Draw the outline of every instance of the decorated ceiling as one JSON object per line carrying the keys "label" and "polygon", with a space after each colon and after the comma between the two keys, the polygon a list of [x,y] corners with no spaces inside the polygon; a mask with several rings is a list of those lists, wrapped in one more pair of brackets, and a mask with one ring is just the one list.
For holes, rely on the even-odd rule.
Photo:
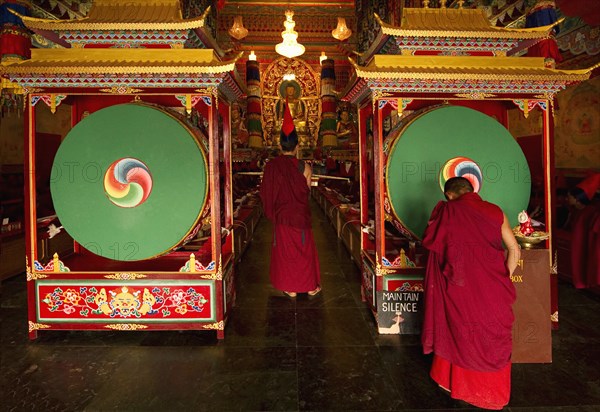
{"label": "decorated ceiling", "polygon": [[[266,65],[280,57],[275,51],[275,45],[282,41],[281,33],[284,29],[285,11],[290,8],[294,13],[293,18],[298,36],[298,42],[305,46],[306,51],[301,58],[311,65],[318,65],[320,57],[323,53],[335,61],[338,90],[343,89],[352,72],[348,57],[354,58],[359,54],[366,51],[375,37],[379,26],[374,17],[374,12],[386,23],[399,26],[401,13],[398,0],[334,0],[318,1],[236,0],[181,0],[182,17],[188,19],[200,16],[211,6],[206,22],[208,41],[225,56],[244,52],[244,57],[238,61],[241,69],[248,54],[254,50],[261,65]],[[564,15],[566,19],[559,27],[557,42],[565,60],[558,66],[562,68],[582,68],[591,66],[600,60],[600,19],[593,0],[554,0],[558,7],[564,7],[565,13],[558,9],[559,16]],[[449,8],[455,8],[462,2],[464,8],[481,8],[492,25],[511,28],[524,28],[526,15],[532,8],[544,3],[555,3],[549,0],[428,0],[428,7],[439,7],[441,1]],[[87,16],[94,0],[31,0],[32,16],[50,19],[80,19]],[[336,40],[331,31],[337,28],[342,17],[351,33],[350,37],[344,40]],[[39,35],[34,35],[33,44],[37,47],[58,47]],[[422,7],[424,2],[420,0],[403,0],[404,7]],[[230,33],[235,22],[242,25],[241,34],[237,38]]]}

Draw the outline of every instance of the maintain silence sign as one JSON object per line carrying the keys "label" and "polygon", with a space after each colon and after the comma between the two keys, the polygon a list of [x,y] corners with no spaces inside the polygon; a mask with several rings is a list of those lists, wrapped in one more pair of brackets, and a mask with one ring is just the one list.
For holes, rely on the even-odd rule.
{"label": "maintain silence sign", "polygon": [[381,334],[420,334],[423,316],[423,292],[413,291],[379,291],[377,294],[377,309],[378,331]]}

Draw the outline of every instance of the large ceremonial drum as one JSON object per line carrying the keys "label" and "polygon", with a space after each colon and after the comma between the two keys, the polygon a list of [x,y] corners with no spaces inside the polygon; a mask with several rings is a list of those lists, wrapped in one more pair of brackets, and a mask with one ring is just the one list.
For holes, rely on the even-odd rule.
{"label": "large ceremonial drum", "polygon": [[443,185],[448,178],[461,175],[469,179],[482,198],[501,207],[511,222],[516,224],[517,214],[528,206],[531,182],[529,168],[524,154],[508,130],[492,117],[470,108],[446,105],[425,109],[414,113],[407,117],[391,132],[384,146],[388,151],[385,169],[385,188],[392,212],[401,224],[417,238],[422,236],[432,209],[440,200],[444,200]]}
{"label": "large ceremonial drum", "polygon": [[208,198],[208,167],[205,147],[199,132],[187,124],[184,119],[162,107],[144,104],[131,103],[112,106],[100,110],[81,120],[69,133],[61,144],[54,160],[51,178],[51,191],[55,210],[65,230],[81,245],[95,254],[115,260],[127,261],[148,259],[165,254],[184,242],[197,225]]}

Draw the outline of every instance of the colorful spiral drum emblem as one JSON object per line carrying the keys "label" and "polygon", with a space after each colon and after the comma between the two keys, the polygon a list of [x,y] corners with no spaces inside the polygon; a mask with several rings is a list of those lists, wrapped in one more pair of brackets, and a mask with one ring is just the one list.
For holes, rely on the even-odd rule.
{"label": "colorful spiral drum emblem", "polygon": [[439,182],[442,193],[444,190],[444,186],[447,180],[453,177],[461,177],[465,178],[471,182],[475,193],[479,192],[481,188],[483,178],[482,177],[482,173],[478,165],[472,160],[466,157],[456,157],[447,161],[441,169],[440,171]]}
{"label": "colorful spiral drum emblem", "polygon": [[136,207],[144,203],[149,196],[152,189],[152,177],[146,165],[142,162],[133,158],[122,158],[112,163],[105,174],[104,179],[104,188],[107,196],[110,201],[119,207],[130,208]]}

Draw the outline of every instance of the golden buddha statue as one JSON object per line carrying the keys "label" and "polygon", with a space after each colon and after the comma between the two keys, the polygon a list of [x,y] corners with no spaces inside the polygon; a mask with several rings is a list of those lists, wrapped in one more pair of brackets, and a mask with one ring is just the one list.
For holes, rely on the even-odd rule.
{"label": "golden buddha statue", "polygon": [[307,133],[307,112],[305,103],[301,99],[301,89],[299,84],[295,81],[291,80],[287,80],[282,83],[279,89],[281,98],[276,105],[276,117],[277,131],[281,130],[286,99],[292,116],[297,133],[300,135]]}

